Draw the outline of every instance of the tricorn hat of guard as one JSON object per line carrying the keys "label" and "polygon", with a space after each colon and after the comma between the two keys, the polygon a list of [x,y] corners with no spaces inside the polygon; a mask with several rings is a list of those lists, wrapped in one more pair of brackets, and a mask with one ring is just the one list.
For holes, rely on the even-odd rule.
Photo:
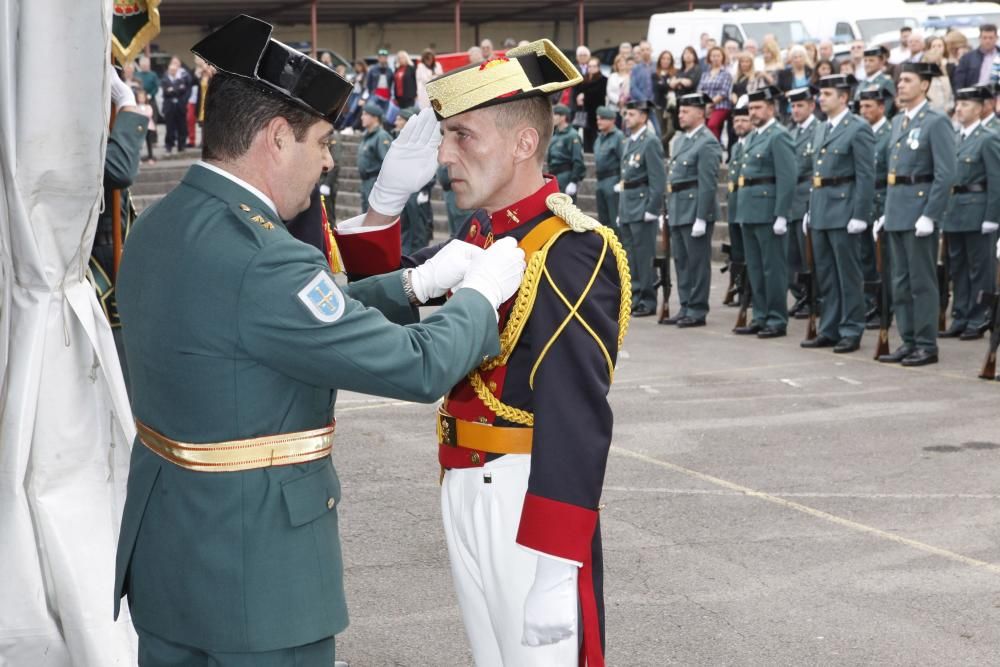
{"label": "tricorn hat of guard", "polygon": [[335,121],[345,104],[352,90],[351,84],[330,68],[298,51],[270,37],[273,27],[264,21],[245,15],[241,15],[234,18],[193,46],[191,51],[222,72],[251,81],[264,91],[278,96],[330,122]]}
{"label": "tricorn hat of guard", "polygon": [[549,94],[579,84],[583,77],[570,60],[550,40],[542,39],[507,51],[505,55],[454,70],[433,79],[425,85],[431,105],[440,120],[473,110],[529,97]]}

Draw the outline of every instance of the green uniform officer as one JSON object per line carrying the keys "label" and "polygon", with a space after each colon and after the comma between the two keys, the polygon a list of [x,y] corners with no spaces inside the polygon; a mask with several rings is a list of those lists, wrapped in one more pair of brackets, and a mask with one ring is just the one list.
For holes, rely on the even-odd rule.
{"label": "green uniform officer", "polygon": [[981,126],[980,115],[984,98],[992,98],[992,92],[976,87],[956,90],[956,117],[961,125],[957,142],[957,170],[951,196],[941,226],[947,240],[950,276],[954,288],[951,324],[945,332],[939,332],[940,337],[958,337],[962,340],[980,339],[988,327],[988,308],[976,302],[979,292],[992,293],[995,283],[995,264],[994,249],[1000,217],[1000,136]]}
{"label": "green uniform officer", "polygon": [[629,134],[625,142],[621,171],[621,182],[616,186],[619,192],[619,229],[629,261],[632,287],[632,315],[636,317],[651,316],[656,311],[657,297],[654,287],[653,264],[658,226],[662,216],[666,183],[666,174],[662,144],[647,124],[652,107],[649,103],[643,101],[628,103],[623,121]]}
{"label": "green uniform officer", "polygon": [[569,124],[571,113],[569,107],[560,104],[553,107],[553,117],[554,131],[547,150],[547,160],[548,172],[556,177],[561,191],[571,196],[575,202],[579,184],[583,181],[586,172],[583,154],[583,148],[578,132]]}
{"label": "green uniform officer", "polygon": [[738,186],[736,219],[743,232],[748,273],[752,290],[753,321],[745,327],[739,327],[733,332],[746,335],[754,334],[761,338],[773,338],[787,335],[787,226],[797,179],[793,140],[789,132],[775,121],[775,105],[782,92],[775,87],[769,86],[748,94],[750,118],[755,128],[745,146]]}
{"label": "green uniform officer", "polygon": [[[893,93],[885,88],[875,86],[865,88],[859,92],[857,101],[860,114],[869,124],[875,137],[875,184],[872,215],[872,221],[877,220],[883,215],[887,188],[887,148],[891,134],[891,124],[885,116],[886,106]],[[885,292],[875,287],[883,280],[890,280],[887,254],[883,254],[883,275],[879,276],[875,240],[873,236],[864,234],[861,243],[861,260],[866,286],[870,286],[865,293],[867,319],[866,329],[880,329],[880,312],[878,299],[892,291]]]}
{"label": "green uniform officer", "polygon": [[680,328],[704,326],[709,308],[709,296],[711,276],[711,244],[714,225],[718,217],[718,173],[722,155],[721,145],[705,125],[706,108],[712,99],[700,92],[683,96],[678,101],[678,118],[682,134],[677,137],[668,167],[668,223],[672,250],[677,276],[677,284],[680,307],[674,317],[664,320],[663,324],[675,324]]}
{"label": "green uniform officer", "polygon": [[335,224],[336,218],[336,202],[339,185],[339,179],[343,157],[343,144],[339,132],[335,132],[330,141],[329,149],[333,163],[333,167],[324,172],[320,180],[319,189],[323,199],[328,220],[331,225]]}
{"label": "green uniform officer", "polygon": [[787,261],[790,293],[795,301],[788,315],[804,317],[808,316],[810,307],[806,285],[799,281],[800,275],[810,270],[806,263],[805,248],[806,241],[802,228],[802,221],[808,211],[813,167],[814,151],[818,149],[818,138],[823,130],[815,115],[815,101],[818,90],[811,85],[786,92],[786,100],[791,104],[791,117],[795,125],[790,131],[793,137],[797,171],[797,181],[789,216]]}
{"label": "green uniform officer", "polygon": [[[408,255],[428,245],[433,235],[433,213],[430,196],[437,179],[433,178],[417,192],[410,195],[400,217],[401,248],[403,254]],[[417,113],[416,108],[408,107],[400,110],[395,121],[395,128],[394,137],[398,137],[399,133],[411,117]]]}
{"label": "green uniform officer", "polygon": [[915,367],[938,362],[937,331],[939,300],[936,270],[938,247],[937,227],[944,215],[956,171],[955,138],[948,118],[928,106],[926,95],[932,77],[942,75],[938,65],[931,63],[903,63],[899,77],[897,97],[901,109],[893,120],[892,134],[888,148],[888,188],[884,215],[875,225],[875,235],[884,227],[888,237],[892,276],[893,309],[903,344],[892,353],[880,356],[879,361]]}
{"label": "green uniform officer", "polygon": [[451,180],[449,175],[447,166],[441,165],[438,169],[436,175],[437,180],[443,190],[447,213],[449,230],[449,237],[456,238],[461,228],[473,212],[465,209],[461,209],[457,204],[455,194],[452,189]]}
{"label": "green uniform officer", "polygon": [[365,132],[358,147],[357,158],[357,165],[361,182],[361,212],[368,212],[369,198],[384,160],[392,141],[392,136],[381,126],[384,112],[381,106],[373,102],[368,102],[363,108],[361,119]]}
{"label": "green uniform officer", "polygon": [[982,125],[988,130],[996,132],[1000,132],[1000,119],[997,118],[996,111],[996,101],[1000,94],[1000,84],[994,83],[982,85],[981,88],[988,93],[983,99],[981,115]]}
{"label": "green uniform officer", "polygon": [[875,181],[874,135],[867,122],[849,112],[848,105],[852,89],[857,82],[853,75],[831,75],[819,79],[820,105],[829,120],[820,125],[821,132],[816,151],[809,210],[802,229],[810,228],[818,295],[823,304],[816,338],[801,342],[802,347],[813,348],[832,347],[835,353],[849,353],[858,350],[865,325],[864,280],[861,259],[861,244],[870,223]]}
{"label": "green uniform officer", "polygon": [[890,55],[889,51],[885,46],[880,45],[864,50],[864,65],[866,76],[863,85],[857,86],[854,95],[854,100],[860,100],[862,91],[874,88],[890,91],[890,96],[885,101],[885,117],[891,119],[896,112],[893,99],[896,92],[896,85],[892,78],[886,70],[886,66]]}
{"label": "green uniform officer", "polygon": [[[417,268],[338,287],[321,252],[292,238],[282,224],[307,206],[321,170],[331,165],[327,144],[336,117],[352,87],[335,72],[270,38],[269,24],[242,15],[192,48],[217,69],[207,99],[203,161],[192,166],[179,186],[138,220],[120,266],[119,301],[126,350],[130,358],[137,436],[133,448],[116,562],[115,615],[125,594],[139,638],[139,664],[148,667],[175,665],[332,665],[335,635],[347,626],[337,512],[342,490],[331,458],[335,396],[339,388],[430,403],[477,364],[499,351],[495,306],[517,289],[524,257],[509,244],[494,253],[451,243],[433,271]],[[414,304],[438,294],[459,275],[465,282],[448,303],[421,324],[399,325],[417,320]],[[414,152],[433,170],[436,143]],[[369,213],[364,222],[380,225],[395,209],[385,214]],[[255,68],[266,48],[269,66],[260,76]],[[417,186],[404,180],[393,184],[393,193]],[[428,137],[438,124],[429,110]],[[402,208],[398,196],[381,197]],[[307,82],[289,91],[285,82]]]}
{"label": "green uniform officer", "polygon": [[619,194],[615,190],[615,186],[620,180],[622,158],[625,138],[623,134],[614,124],[617,114],[614,108],[602,105],[596,112],[598,131],[594,146],[594,154],[597,184],[596,197],[598,219],[602,224],[617,229],[618,207]]}

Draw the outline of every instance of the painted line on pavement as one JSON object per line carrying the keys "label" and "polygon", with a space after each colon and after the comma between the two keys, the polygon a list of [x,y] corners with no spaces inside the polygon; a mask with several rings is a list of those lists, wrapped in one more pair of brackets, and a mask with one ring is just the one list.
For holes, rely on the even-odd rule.
{"label": "painted line on pavement", "polygon": [[[771,491],[765,493],[783,498],[819,498],[842,499],[879,500],[945,500],[949,499],[972,500],[1000,500],[1000,494],[938,493],[913,494],[907,493],[874,493],[818,492],[789,492]],[[665,487],[649,487],[605,486],[604,490],[613,492],[658,494],[683,496],[688,495],[741,496],[746,494],[737,491],[718,489],[684,489]]]}

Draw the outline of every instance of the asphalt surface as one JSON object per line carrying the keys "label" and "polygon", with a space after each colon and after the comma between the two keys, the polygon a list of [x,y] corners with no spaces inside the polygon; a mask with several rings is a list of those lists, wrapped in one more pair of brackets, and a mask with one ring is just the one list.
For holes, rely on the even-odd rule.
{"label": "asphalt surface", "polygon": [[[1000,663],[1000,383],[976,379],[987,342],[941,341],[941,364],[915,370],[872,362],[876,332],[867,332],[859,352],[847,355],[798,348],[806,323],[793,320],[787,338],[769,341],[731,335],[736,309],[720,307],[722,282],[716,273],[708,327],[683,330],[657,325],[654,318],[633,319],[610,396],[616,419],[603,499],[608,665],[988,665]],[[335,460],[345,489],[340,510],[351,626],[338,638],[338,657],[354,666],[472,665],[451,584],[440,518],[433,407],[343,393],[337,403],[338,430]]]}

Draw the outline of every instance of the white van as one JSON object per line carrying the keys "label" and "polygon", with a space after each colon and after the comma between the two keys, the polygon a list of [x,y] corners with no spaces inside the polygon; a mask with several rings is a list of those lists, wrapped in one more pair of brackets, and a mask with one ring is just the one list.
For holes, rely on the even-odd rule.
{"label": "white van", "polygon": [[984,23],[996,25],[1000,23],[1000,4],[993,2],[946,2],[932,3],[928,2],[923,4],[917,3],[911,3],[912,10],[925,28],[932,30],[939,30],[971,28],[978,29],[978,26]]}
{"label": "white van", "polygon": [[759,45],[766,34],[773,34],[783,49],[792,44],[811,41],[812,37],[801,20],[781,10],[780,6],[786,3],[776,2],[772,3],[761,3],[760,9],[739,8],[733,9],[683,11],[656,14],[651,16],[647,38],[652,45],[654,54],[667,50],[671,51],[679,63],[681,51],[687,46],[699,47],[701,34],[706,33],[721,46],[731,38],[742,46],[747,39],[754,39]]}
{"label": "white van", "polygon": [[811,34],[819,40],[832,39],[836,45],[862,39],[868,45],[877,35],[898,30],[905,25],[915,29],[920,25],[916,10],[919,5],[898,0],[790,0],[786,2],[776,2],[775,5],[798,14]]}

